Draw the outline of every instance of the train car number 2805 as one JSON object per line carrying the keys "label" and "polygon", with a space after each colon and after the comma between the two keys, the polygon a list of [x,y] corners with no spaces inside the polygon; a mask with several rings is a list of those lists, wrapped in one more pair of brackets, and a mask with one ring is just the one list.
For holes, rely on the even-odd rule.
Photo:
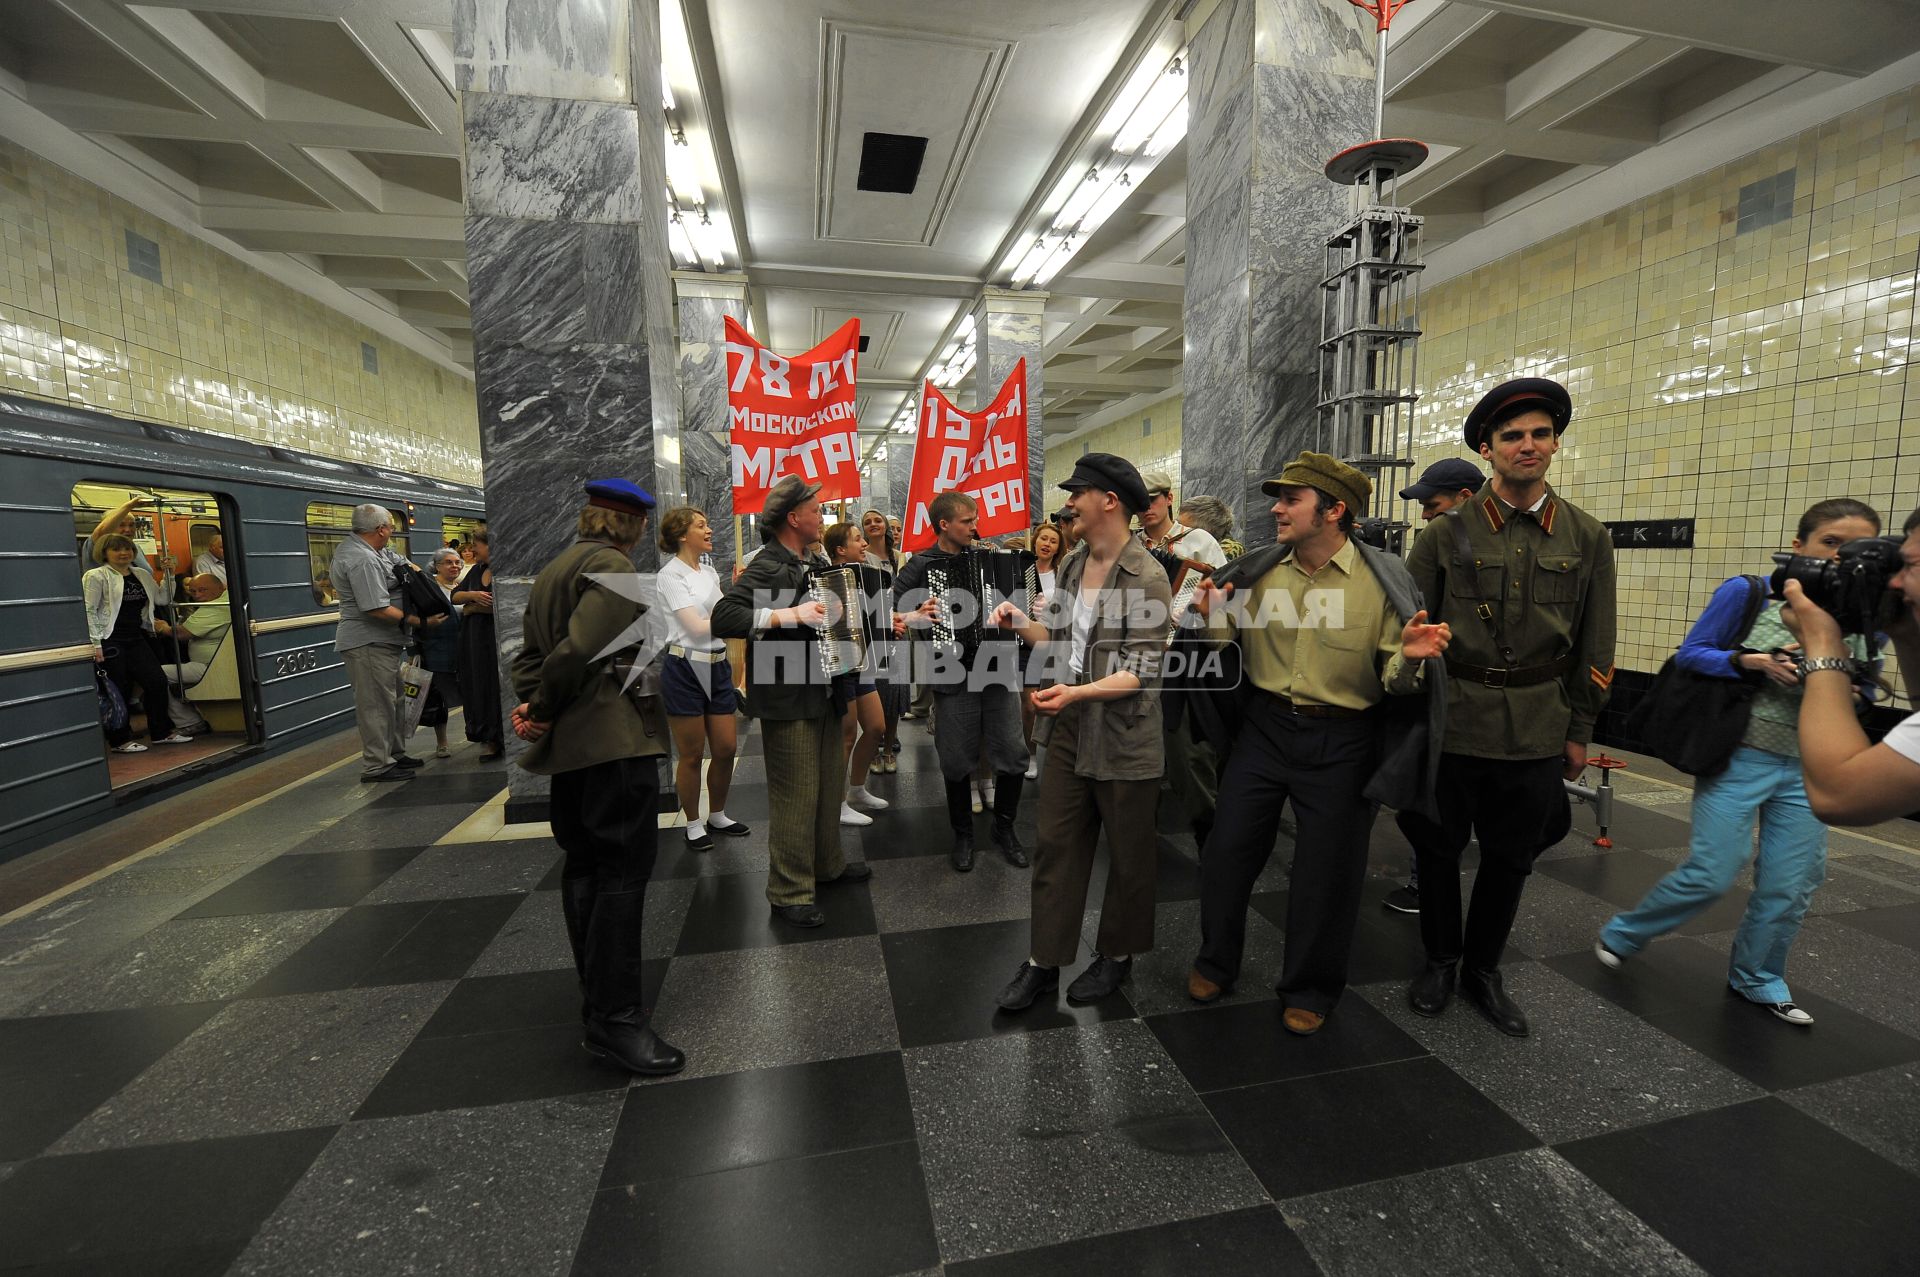
{"label": "train car number 2805", "polygon": [[271,658],[275,677],[290,676],[319,669],[323,649],[319,647],[309,647],[274,654]]}

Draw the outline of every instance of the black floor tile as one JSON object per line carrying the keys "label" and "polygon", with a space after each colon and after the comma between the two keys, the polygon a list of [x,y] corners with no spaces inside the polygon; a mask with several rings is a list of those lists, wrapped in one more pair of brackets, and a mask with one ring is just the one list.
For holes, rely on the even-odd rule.
{"label": "black floor tile", "polygon": [[[1591,856],[1539,861],[1536,870],[1625,910],[1637,905],[1649,890],[1677,866],[1659,858],[1638,851],[1618,849]],[[1745,887],[1734,887],[1707,909],[1676,930],[1681,935],[1698,935],[1730,930],[1738,926],[1752,892]],[[1685,843],[1683,824],[1681,842]]]}
{"label": "black floor tile", "polygon": [[406,1048],[354,1116],[359,1120],[524,1101],[622,1088],[629,1085],[629,1075],[596,1061],[583,1050],[576,1001],[574,1018],[565,1023],[453,1036],[419,1036]]}
{"label": "black floor tile", "polygon": [[466,805],[473,808],[482,805],[506,787],[506,777],[499,772],[440,772],[430,765],[416,772],[413,781],[384,787],[386,791],[368,806],[384,811],[405,807]]}
{"label": "black floor tile", "polygon": [[1217,1122],[1275,1199],[1298,1196],[1536,1147],[1538,1139],[1438,1060],[1430,1056],[1206,1094],[1203,1099]]}
{"label": "black floor tile", "polygon": [[1272,1001],[1248,1002],[1150,1017],[1145,1020],[1196,1091],[1208,1092],[1427,1055],[1424,1048],[1356,994],[1344,998],[1319,1032],[1306,1038],[1288,1034],[1282,1026],[1282,1006]]}
{"label": "black floor tile", "polygon": [[0,1020],[0,1163],[35,1156],[218,1012],[218,1002],[65,1015]]}
{"label": "black floor tile", "polygon": [[1276,1209],[1264,1205],[1228,1213],[1108,1234],[946,1266],[947,1277],[1110,1277],[1114,1274],[1174,1274],[1203,1273],[1208,1277],[1263,1277],[1292,1274],[1315,1277],[1320,1270]]}
{"label": "black floor tile", "polygon": [[1773,1097],[1763,1099],[1560,1145],[1558,1152],[1711,1273],[1911,1273],[1920,1248],[1920,1179]]}
{"label": "black floor tile", "polygon": [[1833,915],[1836,921],[1912,949],[1920,951],[1920,902],[1850,912]]}
{"label": "black floor tile", "polygon": [[606,1188],[729,1171],[773,1161],[810,1157],[914,1140],[915,1128],[903,1068],[897,1051],[694,1079],[664,1087],[636,1088],[628,1095],[600,1183]]}
{"label": "black floor tile", "polygon": [[357,906],[350,909],[246,992],[254,997],[390,984],[460,979],[525,898],[518,894]]}
{"label": "black floor tile", "polygon": [[1686,937],[1655,941],[1616,970],[1604,968],[1589,950],[1545,958],[1543,964],[1630,1012],[1645,1017],[1711,1009],[1724,1001],[1729,989],[1727,956]]}
{"label": "black floor tile", "polygon": [[0,1185],[0,1238],[6,1238],[3,1262],[12,1267],[118,1257],[123,1272],[146,1272],[146,1254],[248,1239],[332,1138],[333,1127],[162,1145],[35,1159]]}
{"label": "black floor tile", "polygon": [[676,952],[681,955],[751,949],[877,934],[869,886],[862,882],[818,889],[815,900],[827,917],[824,926],[800,929],[775,919],[766,898],[766,880],[762,875],[749,873],[702,877],[696,881]]}
{"label": "black floor tile", "polygon": [[1796,1003],[1815,1017],[1815,1025],[1803,1028],[1782,1023],[1765,1008],[1729,992],[1717,1005],[1646,1016],[1651,1024],[1756,1085],[1773,1090],[1811,1085],[1920,1059],[1920,1040],[1891,1029],[1824,997],[1803,990],[1795,994]]}
{"label": "black floor tile", "polygon": [[253,870],[177,916],[186,919],[351,906],[425,849],[423,845],[377,847],[325,855],[283,855]]}
{"label": "black floor tile", "polygon": [[677,1277],[734,1277],[738,1274],[780,1273],[783,1277],[876,1277],[933,1268],[939,1258],[916,1144],[906,1142],[817,1157],[773,1162],[691,1178],[662,1181],[636,1192],[621,1187],[598,1192],[573,1268],[574,1277],[635,1273],[637,1267]]}
{"label": "black floor tile", "polygon": [[770,814],[768,788],[765,783],[734,783],[729,789],[725,810],[727,817],[755,826],[767,824]]}
{"label": "black floor tile", "polygon": [[[872,814],[875,823],[860,830],[862,853],[870,861],[948,854],[953,842],[953,833],[944,807],[892,807]],[[976,846],[985,847],[990,826],[983,815],[975,820]]]}
{"label": "black floor tile", "polygon": [[[1395,914],[1382,909],[1379,902],[1386,892],[1399,884],[1387,880],[1369,881],[1358,912],[1348,971],[1348,986],[1388,981],[1411,980],[1425,964],[1425,953],[1417,916]],[[1250,907],[1286,935],[1290,891],[1255,892]]]}
{"label": "black floor tile", "polygon": [[1060,991],[1013,1015],[999,1010],[994,999],[1030,953],[1030,924],[1024,920],[885,934],[881,939],[902,1047],[909,1048],[1012,1032],[1025,1032],[1134,1017],[1135,1012],[1123,991],[1090,1006],[1073,1006],[1065,1001],[1065,988],[1085,965],[1085,960],[1060,972]]}
{"label": "black floor tile", "polygon": [[386,848],[398,845],[431,845],[474,813],[474,803],[454,803],[390,808],[369,804],[336,821],[292,848],[288,854],[328,854]]}
{"label": "black floor tile", "polygon": [[[458,1036],[543,1027],[580,1025],[581,997],[577,975],[569,968],[463,979],[458,983],[416,1037],[421,1039]],[[642,975],[645,1003],[652,1007],[668,970],[667,960],[644,962]]]}
{"label": "black floor tile", "polygon": [[17,1277],[123,1277],[132,1270],[142,1277],[222,1277],[248,1245],[246,1238],[228,1238],[203,1244],[140,1251],[137,1257],[124,1254],[105,1255],[2,1270]]}

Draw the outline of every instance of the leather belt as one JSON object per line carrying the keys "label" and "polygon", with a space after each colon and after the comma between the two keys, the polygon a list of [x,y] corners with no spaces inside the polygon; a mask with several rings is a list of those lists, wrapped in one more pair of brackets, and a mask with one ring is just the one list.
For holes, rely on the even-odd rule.
{"label": "leather belt", "polygon": [[1355,719],[1366,717],[1371,711],[1344,707],[1298,703],[1271,693],[1266,694],[1282,712],[1301,718],[1322,719]]}
{"label": "leather belt", "polygon": [[1445,658],[1445,664],[1450,676],[1494,689],[1521,687],[1550,682],[1562,677],[1575,667],[1575,654],[1569,653],[1554,661],[1536,666],[1506,668],[1486,667],[1472,664],[1449,657]]}
{"label": "leather belt", "polygon": [[668,643],[667,648],[668,654],[699,663],[715,663],[726,660],[728,655],[724,648],[714,650],[692,649],[678,643]]}

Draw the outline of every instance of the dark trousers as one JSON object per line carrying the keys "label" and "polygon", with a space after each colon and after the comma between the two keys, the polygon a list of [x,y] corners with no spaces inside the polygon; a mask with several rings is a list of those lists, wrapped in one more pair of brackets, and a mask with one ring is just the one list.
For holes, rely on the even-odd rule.
{"label": "dark trousers", "polygon": [[601,1019],[642,1014],[642,922],[646,889],[656,858],[659,781],[657,757],[618,759],[556,774],[551,785],[550,820],[556,840],[565,853],[562,875],[562,904],[583,996],[584,1014]]}
{"label": "dark trousers", "polygon": [[[1431,962],[1463,961],[1471,970],[1490,971],[1498,968],[1534,859],[1565,830],[1569,800],[1562,784],[1563,759],[1496,760],[1443,753],[1437,778],[1438,823],[1404,813],[1399,823],[1414,845],[1419,882],[1422,938]],[[1480,865],[1463,928],[1459,881],[1460,855],[1473,834],[1479,839]]]}
{"label": "dark trousers", "polygon": [[1275,696],[1254,691],[1222,774],[1216,822],[1201,856],[1202,945],[1194,966],[1209,979],[1226,986],[1239,977],[1245,940],[1246,914],[1254,885],[1271,855],[1283,805],[1291,802],[1297,833],[1291,870],[1283,968],[1277,988],[1285,1004],[1324,1014],[1332,1009],[1345,987],[1375,808],[1361,795],[1378,756],[1378,724],[1370,717],[1323,719],[1298,717]]}
{"label": "dark trousers", "polygon": [[[164,668],[146,639],[142,638],[126,642],[107,641],[103,644],[104,666],[107,674],[129,700],[135,688],[139,690],[150,739],[158,741],[172,734],[175,729],[169,712],[168,687]],[[133,734],[130,724],[108,735],[109,744],[116,746],[131,741]]]}
{"label": "dark trousers", "polygon": [[[1097,841],[1104,828],[1111,856],[1095,947],[1109,957],[1130,957],[1153,948],[1157,865],[1157,833],[1154,821],[1157,787],[1155,781],[1096,781],[1075,775],[1079,725],[1085,712],[1100,712],[1100,704],[1084,702],[1068,707],[1052,724],[1039,783],[1038,837],[1031,892],[1031,956],[1042,966],[1064,966],[1076,958]],[[996,813],[1001,801],[996,790]]]}

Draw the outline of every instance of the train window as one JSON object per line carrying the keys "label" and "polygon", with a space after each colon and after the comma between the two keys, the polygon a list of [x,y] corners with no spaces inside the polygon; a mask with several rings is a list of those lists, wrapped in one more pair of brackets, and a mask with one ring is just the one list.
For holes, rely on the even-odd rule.
{"label": "train window", "polygon": [[[307,506],[306,522],[311,570],[312,591],[315,602],[322,607],[338,606],[338,598],[331,584],[331,563],[335,550],[346,536],[351,535],[353,505],[314,501]],[[407,510],[390,508],[397,533],[390,543],[390,548],[403,557],[408,556],[410,519]]]}
{"label": "train window", "polygon": [[485,520],[468,516],[449,514],[442,517],[442,545],[452,545],[457,542],[467,560],[471,563],[471,555],[464,552],[471,546],[475,534],[486,529]]}
{"label": "train window", "polygon": [[[236,652],[229,640],[236,605],[226,589],[226,544],[223,509],[211,493],[85,481],[71,491],[76,551],[87,607],[87,638],[105,675],[119,690],[128,715],[104,732],[112,784],[123,786],[244,744],[247,737]],[[124,583],[138,581],[138,592]]]}

